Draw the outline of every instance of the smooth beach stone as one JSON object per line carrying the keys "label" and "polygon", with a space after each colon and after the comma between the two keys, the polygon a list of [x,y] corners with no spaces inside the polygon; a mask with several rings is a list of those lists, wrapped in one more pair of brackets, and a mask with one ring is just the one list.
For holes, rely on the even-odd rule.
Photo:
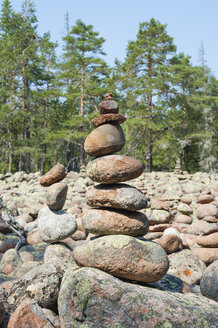
{"label": "smooth beach stone", "polygon": [[49,171],[44,175],[42,176],[40,180],[40,184],[43,186],[49,186],[56,182],[58,182],[65,178],[66,174],[64,165],[58,163]]}
{"label": "smooth beach stone", "polygon": [[61,210],[63,207],[66,199],[68,187],[66,184],[66,183],[61,182],[51,185],[48,189],[46,195],[46,203],[50,209],[55,210]]}
{"label": "smooth beach stone", "polygon": [[118,182],[122,182],[134,179],[141,175],[143,171],[143,167],[142,163],[138,160],[134,158],[128,156],[122,155],[110,155],[106,156],[103,156],[99,158],[93,160],[88,163],[87,168],[87,173],[90,179],[97,182],[102,183],[110,184]]}
{"label": "smooth beach stone", "polygon": [[121,234],[133,236],[137,237],[145,235],[147,233],[149,225],[148,220],[145,214],[138,212],[119,210],[92,209],[86,211],[83,216],[82,222],[85,229],[91,233],[98,235]]}
{"label": "smooth beach stone", "polygon": [[95,127],[97,127],[103,124],[111,122],[115,123],[120,124],[124,123],[126,120],[127,119],[123,116],[118,114],[110,113],[112,114],[104,114],[99,116],[92,119],[92,123],[93,123]]}
{"label": "smooth beach stone", "polygon": [[200,285],[201,293],[205,296],[217,302],[218,302],[218,260],[217,260],[207,267],[202,276],[200,281]]}
{"label": "smooth beach stone", "polygon": [[87,137],[84,144],[84,148],[86,153],[91,156],[98,156],[110,154],[121,150],[125,144],[125,139],[123,131],[120,125],[118,124],[105,124],[98,127],[91,132]]}
{"label": "smooth beach stone", "polygon": [[167,272],[169,264],[167,255],[163,248],[157,244],[150,241],[143,240],[134,238],[134,237],[122,235],[110,235],[97,238],[93,240],[86,241],[82,245],[76,246],[73,252],[74,258],[79,265],[83,266],[96,268],[115,276],[132,280],[144,282],[155,282],[162,278]]}
{"label": "smooth beach stone", "polygon": [[89,206],[94,207],[110,207],[118,209],[124,209],[134,211],[142,209],[146,207],[147,201],[144,195],[141,191],[136,188],[126,184],[116,184],[108,185],[100,184],[89,189],[86,193],[86,202]]}
{"label": "smooth beach stone", "polygon": [[37,221],[37,225],[40,236],[44,242],[54,242],[60,240],[62,240],[70,236],[77,230],[77,226],[76,221],[74,216],[62,210],[57,211],[53,211],[48,208],[49,207],[45,207],[40,210],[39,215]]}

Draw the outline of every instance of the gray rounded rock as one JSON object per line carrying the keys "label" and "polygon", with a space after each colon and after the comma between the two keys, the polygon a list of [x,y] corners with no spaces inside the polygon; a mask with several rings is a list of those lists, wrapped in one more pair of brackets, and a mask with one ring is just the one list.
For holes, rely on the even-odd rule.
{"label": "gray rounded rock", "polygon": [[85,151],[88,155],[96,157],[97,156],[107,155],[121,150],[125,144],[125,139],[124,134],[122,128],[119,124],[105,124],[98,127],[91,132],[87,137],[85,141],[84,146]]}
{"label": "gray rounded rock", "polygon": [[49,207],[45,207],[40,210],[39,215],[37,221],[37,225],[39,232],[40,236],[44,242],[53,242],[57,241],[62,240],[70,236],[76,231],[77,227],[76,221],[74,216],[66,212],[61,210],[57,211],[53,211],[48,208]]}
{"label": "gray rounded rock", "polygon": [[218,302],[218,260],[216,261],[215,261],[207,267],[202,276],[200,282],[200,288],[203,295],[213,300]]}
{"label": "gray rounded rock", "polygon": [[68,187],[66,184],[66,183],[61,182],[51,185],[48,189],[46,195],[46,203],[50,209],[55,210],[61,210],[63,207],[66,199]]}
{"label": "gray rounded rock", "polygon": [[94,207],[110,207],[118,209],[123,209],[127,210],[136,211],[145,208],[147,204],[147,200],[142,192],[136,188],[126,184],[117,184],[109,185],[101,184],[96,186],[89,189],[86,194],[86,202],[89,206]]}

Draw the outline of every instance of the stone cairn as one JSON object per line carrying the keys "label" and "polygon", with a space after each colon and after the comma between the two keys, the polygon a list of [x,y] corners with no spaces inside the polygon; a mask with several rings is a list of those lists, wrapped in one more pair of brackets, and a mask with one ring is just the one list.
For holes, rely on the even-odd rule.
{"label": "stone cairn", "polygon": [[147,201],[143,193],[136,188],[127,184],[121,183],[138,177],[143,173],[143,166],[141,162],[136,159],[122,155],[114,155],[115,152],[119,151],[124,147],[125,139],[123,131],[120,125],[125,121],[125,117],[119,115],[118,103],[112,99],[112,94],[107,94],[106,99],[99,104],[100,111],[100,115],[92,120],[95,128],[88,136],[85,141],[84,147],[86,153],[95,158],[87,164],[87,175],[95,182],[100,183],[92,187],[86,192],[86,201],[89,208],[84,212],[82,220],[84,228],[90,233],[95,236],[75,247],[73,252],[74,258],[79,265],[83,266],[96,268],[118,277],[143,282],[155,282],[164,276],[168,269],[168,257],[164,250],[160,245],[142,238],[148,231],[149,224],[146,215],[138,211],[146,207]]}
{"label": "stone cairn", "polygon": [[62,164],[58,163],[48,172],[41,178],[40,183],[43,187],[48,187],[46,195],[46,202],[47,206],[42,208],[39,212],[37,221],[37,225],[40,236],[42,240],[48,243],[54,243],[63,240],[71,235],[75,232],[77,228],[77,224],[74,216],[62,210],[66,199],[68,187],[66,183],[60,181],[64,179],[66,175],[65,168]]}

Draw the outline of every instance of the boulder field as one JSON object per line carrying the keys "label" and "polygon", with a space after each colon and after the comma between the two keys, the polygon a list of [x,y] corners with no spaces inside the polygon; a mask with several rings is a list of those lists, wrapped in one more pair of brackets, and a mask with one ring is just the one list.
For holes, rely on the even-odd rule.
{"label": "boulder field", "polygon": [[[0,314],[0,326],[5,327],[28,327],[28,322],[32,322],[34,327],[62,327],[152,327],[216,327],[217,322],[218,230],[218,175],[199,172],[191,175],[161,172],[144,173],[139,177],[128,182],[128,186],[121,182],[109,188],[107,184],[100,185],[89,178],[86,171],[83,167],[80,172],[70,172],[64,177],[63,171],[60,179],[52,180],[52,176],[40,186],[41,176],[39,172],[28,174],[22,172],[0,175],[0,195],[17,220],[24,228],[27,234],[27,245],[23,246],[18,253],[14,249],[19,239],[0,217],[0,225]],[[141,259],[142,249],[137,249],[137,239],[139,244],[142,240],[151,241],[154,245],[152,252],[160,246],[168,255],[169,264],[159,261],[166,275],[156,282],[149,282],[149,274],[154,277],[158,272],[154,264]],[[131,267],[125,267],[111,244],[112,238],[119,245],[126,245],[122,253],[127,257],[132,253]],[[143,251],[151,258],[153,254],[145,242]],[[98,237],[100,227],[103,234],[112,230],[112,236]],[[133,234],[135,230],[140,237],[124,236],[125,230]],[[144,273],[148,272],[147,278],[137,270],[139,261]],[[129,223],[121,220],[128,210]],[[120,223],[119,229],[115,231],[113,220]],[[58,215],[57,228],[51,223]],[[60,220],[73,223],[65,227]],[[94,241],[90,248],[85,241]],[[112,165],[110,179],[114,176]],[[114,207],[113,213],[107,207]],[[121,226],[122,236],[118,234]],[[132,218],[137,211],[138,217]]]}

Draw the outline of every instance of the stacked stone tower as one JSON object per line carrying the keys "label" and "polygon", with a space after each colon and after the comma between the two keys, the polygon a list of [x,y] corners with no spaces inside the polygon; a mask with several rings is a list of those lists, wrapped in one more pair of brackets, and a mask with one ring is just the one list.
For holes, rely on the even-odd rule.
{"label": "stacked stone tower", "polygon": [[48,187],[46,195],[46,202],[47,206],[42,208],[39,212],[37,221],[37,225],[41,239],[46,242],[51,243],[60,241],[72,235],[76,231],[77,227],[76,221],[74,216],[62,210],[66,199],[68,187],[66,183],[60,181],[64,179],[66,175],[65,168],[63,165],[58,163],[48,172],[41,178],[40,183],[43,187]]}
{"label": "stacked stone tower", "polygon": [[92,121],[96,128],[86,138],[84,146],[86,153],[95,158],[87,165],[87,174],[91,179],[99,184],[93,187],[87,192],[86,197],[87,204],[92,208],[87,210],[83,216],[83,225],[88,232],[100,237],[98,238],[93,238],[76,247],[73,252],[75,260],[82,266],[93,267],[104,271],[118,277],[145,282],[153,282],[158,280],[168,271],[168,258],[163,248],[155,243],[151,242],[139,237],[143,236],[147,233],[149,225],[146,215],[138,211],[146,206],[147,202],[143,193],[136,188],[127,184],[121,183],[138,177],[143,173],[143,166],[141,162],[133,158],[122,155],[114,155],[114,153],[122,149],[125,143],[125,138],[120,124],[124,122],[125,118],[119,114],[118,103],[112,99],[112,94],[107,94],[106,99],[99,104],[100,110],[100,116],[96,117]]}

